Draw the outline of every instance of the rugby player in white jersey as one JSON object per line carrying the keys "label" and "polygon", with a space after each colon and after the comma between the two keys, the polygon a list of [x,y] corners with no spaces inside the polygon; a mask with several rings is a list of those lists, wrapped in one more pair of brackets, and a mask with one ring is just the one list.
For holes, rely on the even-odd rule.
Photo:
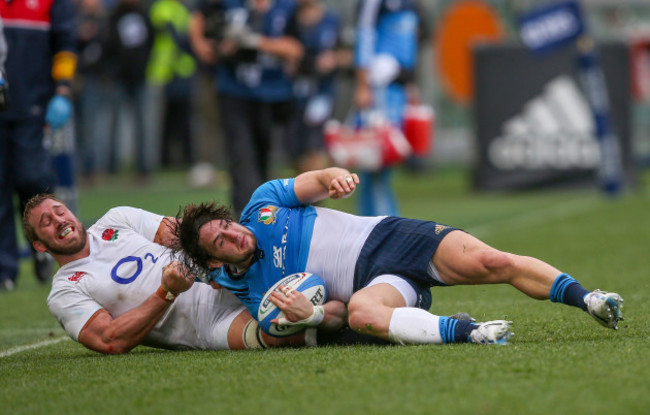
{"label": "rugby player in white jersey", "polygon": [[[80,221],[63,203],[51,195],[39,195],[29,200],[22,220],[25,233],[39,252],[49,252],[61,266],[53,278],[52,289],[47,299],[48,306],[68,335],[88,348],[106,354],[126,353],[139,344],[172,349],[239,349],[272,346],[304,344],[304,333],[282,339],[273,338],[263,333],[239,300],[227,290],[215,289],[210,284],[194,283],[194,277],[172,258],[172,252],[168,247],[174,242],[170,227],[175,222],[174,218],[164,217],[139,209],[128,207],[113,208],[86,231]],[[329,318],[334,308],[345,309],[344,305],[331,302],[327,305],[328,317],[320,326],[326,328],[338,328],[343,322],[339,312],[338,322]],[[302,306],[308,305],[311,314],[311,303],[305,300]]]}
{"label": "rugby player in white jersey", "polygon": [[[335,167],[301,174],[293,179],[272,180],[259,187],[244,210],[239,223],[233,221],[226,207],[211,203],[185,206],[177,231],[180,243],[187,256],[198,266],[208,269],[215,282],[233,291],[254,315],[264,292],[285,275],[303,271],[316,274],[326,282],[328,299],[342,301],[348,305],[348,324],[354,330],[400,344],[435,344],[456,342],[505,343],[511,335],[510,322],[501,320],[480,323],[428,313],[431,303],[431,286],[442,286],[504,283],[511,285],[532,298],[562,303],[580,308],[591,315],[603,326],[615,329],[622,318],[622,298],[616,293],[586,290],[573,278],[539,259],[511,254],[494,249],[466,232],[434,222],[392,217],[361,217],[334,210],[308,205],[328,197],[336,199],[350,195],[359,184],[359,177],[344,169]],[[274,292],[271,297],[285,308],[302,294],[287,290],[286,295]],[[310,319],[319,321],[322,311],[315,307]]]}

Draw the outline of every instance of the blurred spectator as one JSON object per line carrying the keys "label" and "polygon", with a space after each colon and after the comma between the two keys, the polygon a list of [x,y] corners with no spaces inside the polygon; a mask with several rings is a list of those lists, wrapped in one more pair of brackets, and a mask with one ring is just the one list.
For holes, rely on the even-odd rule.
{"label": "blurred spectator", "polygon": [[133,137],[136,149],[136,167],[139,179],[144,182],[148,179],[157,150],[155,136],[146,123],[150,116],[147,112],[150,104],[145,76],[153,41],[153,30],[148,16],[137,0],[120,0],[109,16],[107,41],[105,47],[105,61],[106,69],[114,82],[116,87],[111,100],[111,132],[110,137],[112,141],[111,152],[109,156],[109,172],[115,172],[118,167],[118,129],[126,108],[133,116]]}
{"label": "blurred spectator", "polygon": [[147,77],[149,84],[157,88],[164,88],[162,116],[162,152],[161,157],[162,165],[181,164],[190,164],[194,162],[194,137],[192,129],[192,103],[194,76],[197,66],[190,48],[188,33],[190,18],[189,10],[182,0],[155,0],[150,9],[150,18],[155,31],[153,47],[147,73]]}
{"label": "blurred spectator", "polygon": [[[417,59],[418,19],[415,0],[361,0],[359,4],[356,33],[357,37],[355,53],[356,81],[354,101],[358,110],[372,109],[381,110],[390,122],[401,129],[403,113],[410,94],[414,94],[416,90],[413,83]],[[392,169],[386,167],[379,172],[362,172],[360,176],[365,185],[359,190],[359,213],[366,216],[385,215],[398,215],[397,203],[392,187]]]}
{"label": "blurred spectator", "polygon": [[297,14],[299,39],[304,49],[304,55],[297,68],[294,81],[295,106],[286,136],[286,145],[288,154],[298,172],[323,169],[327,166],[327,158],[324,148],[323,125],[332,115],[334,100],[334,73],[338,66],[336,47],[338,43],[340,25],[338,17],[328,10],[320,0],[299,0]]}
{"label": "blurred spectator", "polygon": [[302,48],[297,39],[297,31],[295,19],[295,2],[288,0],[204,0],[193,17],[190,33],[192,44],[197,56],[205,63],[216,64],[216,76],[219,108],[224,132],[229,172],[232,180],[232,201],[236,215],[240,214],[254,190],[267,180],[271,145],[271,131],[275,122],[286,123],[292,99],[292,83],[286,72],[287,64],[295,64],[302,55]]}
{"label": "blurred spectator", "polygon": [[[51,192],[54,186],[50,155],[44,144],[45,131],[62,128],[68,121],[72,112],[70,83],[74,76],[76,65],[76,56],[74,52],[74,8],[71,0],[55,0],[47,2],[31,2],[27,8],[24,1],[0,1],[0,15],[3,21],[8,53],[5,65],[8,90],[9,109],[0,113],[0,289],[9,290],[13,288],[18,272],[19,255],[16,237],[13,195],[17,193],[21,213],[28,199],[39,193]],[[50,256],[38,255],[33,251],[36,278],[43,283],[47,282],[52,272],[52,260]]]}
{"label": "blurred spectator", "polygon": [[3,25],[1,15],[0,18],[0,111],[6,110],[8,106],[8,98],[7,85],[4,67],[5,62],[7,54],[7,44],[4,35]]}
{"label": "blurred spectator", "polygon": [[109,108],[106,103],[108,97],[106,75],[104,69],[104,44],[107,34],[107,15],[101,0],[80,0],[77,7],[77,48],[79,57],[77,75],[75,79],[75,104],[76,132],[79,146],[81,173],[86,179],[91,180],[97,171],[106,170],[107,156],[110,152],[108,130],[102,123]]}

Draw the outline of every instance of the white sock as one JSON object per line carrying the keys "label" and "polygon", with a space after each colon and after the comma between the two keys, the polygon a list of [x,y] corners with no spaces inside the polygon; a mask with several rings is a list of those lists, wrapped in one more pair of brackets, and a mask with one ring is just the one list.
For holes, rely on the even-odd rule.
{"label": "white sock", "polygon": [[389,339],[393,342],[401,344],[441,344],[443,343],[439,327],[439,316],[430,313],[421,309],[412,307],[403,307],[394,309],[389,326]]}

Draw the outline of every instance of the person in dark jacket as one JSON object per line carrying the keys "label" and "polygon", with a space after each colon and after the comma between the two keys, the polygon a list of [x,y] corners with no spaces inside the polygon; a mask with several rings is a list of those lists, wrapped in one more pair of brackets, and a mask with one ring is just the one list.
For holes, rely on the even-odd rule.
{"label": "person in dark jacket", "polygon": [[[39,193],[52,191],[54,184],[50,153],[45,145],[45,133],[62,128],[69,120],[72,112],[70,83],[74,76],[76,67],[76,59],[74,39],[74,9],[72,0],[55,0],[47,2],[30,2],[27,8],[27,0],[0,1],[0,13],[3,23],[8,52],[5,65],[9,106],[0,116],[0,289],[12,290],[18,274],[19,252],[16,238],[13,196],[17,194],[21,212],[29,199]],[[35,272],[38,280],[44,283],[51,277],[52,261],[48,256],[36,255],[33,250],[35,261]]]}
{"label": "person in dark jacket", "polygon": [[146,71],[153,43],[154,32],[147,13],[142,7],[138,0],[120,0],[109,16],[107,40],[104,51],[105,68],[115,84],[112,113],[112,130],[111,139],[113,143],[109,160],[109,172],[115,172],[118,167],[117,136],[120,120],[119,113],[126,107],[132,110],[134,128],[133,137],[136,142],[136,168],[140,179],[146,180],[152,168],[153,157],[156,153],[156,144],[152,142],[152,135],[146,124],[147,116],[147,96]]}

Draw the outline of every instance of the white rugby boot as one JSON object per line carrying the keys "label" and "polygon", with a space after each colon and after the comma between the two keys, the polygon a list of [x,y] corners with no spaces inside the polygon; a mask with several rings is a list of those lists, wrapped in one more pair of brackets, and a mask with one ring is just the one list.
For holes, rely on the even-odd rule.
{"label": "white rugby boot", "polygon": [[605,327],[611,328],[618,331],[618,322],[624,320],[621,309],[623,308],[623,299],[619,294],[606,292],[598,289],[584,296],[584,301],[587,306],[589,314],[598,322]]}
{"label": "white rugby boot", "polygon": [[470,340],[472,343],[483,344],[495,344],[504,345],[508,343],[508,341],[514,334],[509,330],[512,323],[511,321],[501,320],[495,320],[482,323],[475,329],[470,332]]}

